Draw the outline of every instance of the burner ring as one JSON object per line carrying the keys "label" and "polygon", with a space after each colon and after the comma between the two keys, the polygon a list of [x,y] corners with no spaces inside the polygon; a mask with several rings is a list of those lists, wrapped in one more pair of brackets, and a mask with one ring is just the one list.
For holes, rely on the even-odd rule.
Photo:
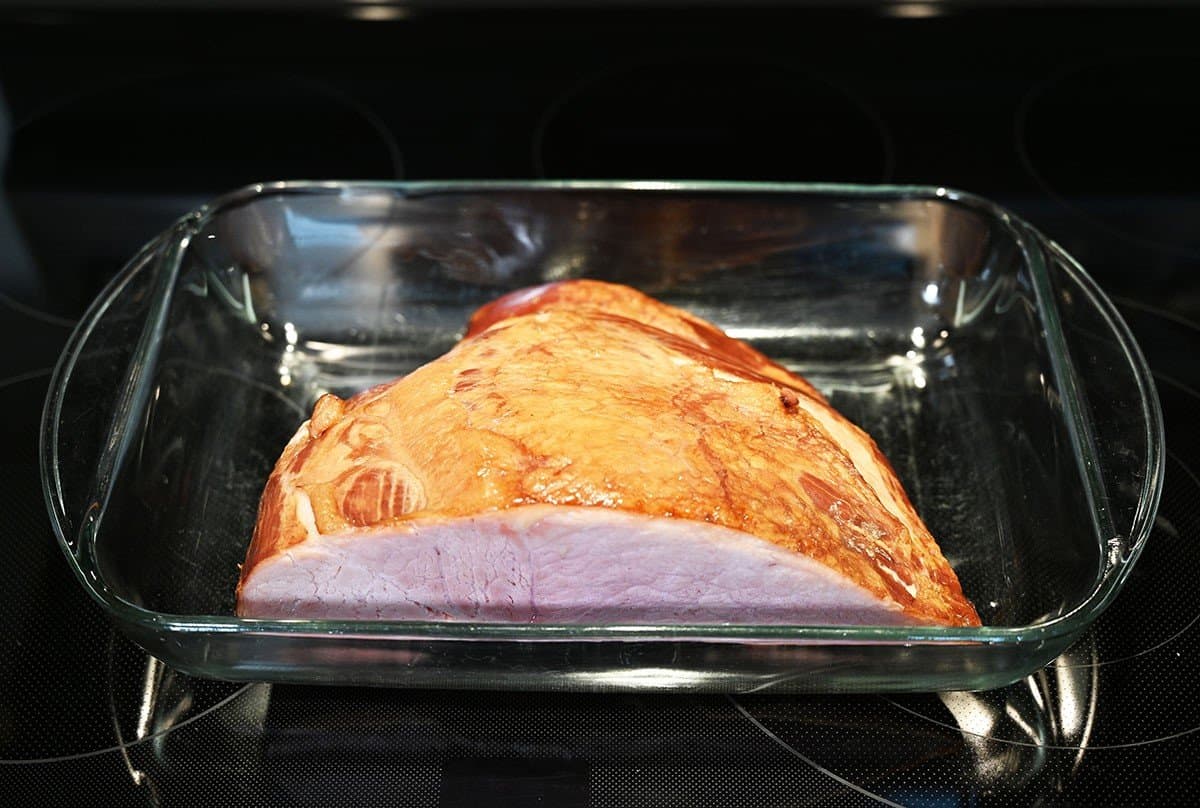
{"label": "burner ring", "polygon": [[815,74],[790,70],[767,62],[715,63],[687,53],[671,57],[625,63],[585,76],[556,98],[541,115],[533,134],[532,159],[537,176],[615,179],[739,180],[885,182],[891,179],[895,163],[893,141],[881,116],[847,88]]}
{"label": "burner ring", "polygon": [[[369,131],[385,160],[374,167],[377,174],[384,162],[390,179],[404,178],[403,154],[393,132],[371,107],[328,83],[290,74],[266,72],[252,74],[178,71],[152,78],[98,83],[45,103],[12,123],[9,161],[12,186],[22,186],[37,176],[37,169],[26,165],[28,157],[40,158],[38,138],[55,138],[68,144],[89,146],[86,123],[93,125],[93,135],[103,135],[104,124],[116,115],[125,125],[119,128],[126,136],[137,115],[150,117],[160,126],[167,124],[179,127],[175,135],[194,129],[203,133],[195,142],[203,147],[192,151],[174,143],[166,154],[137,150],[134,166],[149,163],[151,157],[165,157],[178,169],[183,163],[181,153],[203,158],[207,139],[231,129],[247,133],[240,145],[260,147],[255,157],[261,160],[293,147],[297,134],[306,131],[298,122],[338,114],[343,115],[336,137],[347,137],[346,127],[357,122],[365,126],[359,137]],[[203,99],[204,105],[224,104],[222,116],[198,116],[185,106],[186,98]],[[298,177],[260,176],[223,181],[217,192],[251,182]],[[178,191],[184,179],[174,174],[165,177],[166,187]],[[309,150],[303,157],[325,160],[330,156],[329,149]],[[60,161],[70,156],[70,149],[55,148],[50,155]],[[112,163],[112,153],[107,160],[96,161],[86,154],[83,165]],[[154,172],[149,177],[155,187],[165,178]],[[278,139],[258,140],[260,128]],[[157,104],[174,114],[153,114]],[[319,179],[320,168],[316,175],[307,170],[304,179]],[[199,180],[207,187],[213,181],[206,175]],[[239,118],[244,115],[260,115],[259,120]],[[236,161],[245,158],[234,150],[230,150]],[[128,148],[115,150],[118,159]],[[226,144],[237,142],[224,135]],[[297,119],[297,108],[305,108]],[[154,140],[168,137],[160,133]]]}
{"label": "burner ring", "polygon": [[1135,766],[1149,756],[1187,755],[1200,744],[1200,708],[1191,697],[1190,686],[1200,669],[1200,620],[1191,579],[1200,564],[1200,478],[1189,462],[1198,436],[1188,417],[1200,395],[1197,373],[1174,360],[1188,356],[1200,337],[1200,326],[1176,315],[1133,302],[1121,306],[1152,364],[1171,368],[1185,377],[1182,382],[1157,373],[1165,414],[1180,428],[1167,431],[1173,436],[1159,521],[1123,594],[1082,639],[1051,665],[1017,683],[994,691],[932,695],[851,697],[831,705],[828,700],[745,694],[737,698],[755,725],[839,780],[859,785],[879,797],[897,800],[934,782],[958,794],[960,788],[1026,795],[1063,794],[1088,755],[1101,755],[1095,765]]}
{"label": "burner ring", "polygon": [[[53,367],[42,367],[0,378],[0,409],[7,417],[0,426],[23,438],[24,447],[7,440],[6,460],[15,459],[16,466],[0,462],[0,478],[15,528],[8,545],[10,580],[3,581],[5,625],[9,625],[2,666],[27,671],[46,680],[31,692],[24,688],[11,688],[11,697],[0,698],[0,714],[5,717],[6,731],[0,754],[0,766],[51,764],[121,753],[196,722],[228,705],[254,685],[202,680],[175,674],[174,710],[164,702],[147,713],[147,720],[161,726],[141,726],[147,695],[145,676],[133,674],[153,658],[114,631],[102,611],[88,598],[70,574],[49,528],[36,469],[36,441],[40,408]],[[61,634],[61,614],[36,606],[54,601],[71,610],[72,636],[63,641],[29,642],[30,637]],[[79,687],[80,673],[104,666],[108,672],[92,686]],[[45,699],[59,690],[72,690],[74,697]],[[29,577],[26,570],[43,570]],[[62,727],[73,728],[64,736]],[[61,342],[61,329],[54,329]]]}
{"label": "burner ring", "polygon": [[[1135,246],[1172,255],[1200,256],[1192,215],[1158,215],[1144,224],[1136,220],[1137,206],[1114,204],[1112,212],[1085,209],[1076,199],[1087,194],[1152,194],[1155,198],[1191,193],[1200,175],[1187,170],[1195,164],[1192,144],[1200,133],[1194,122],[1200,109],[1183,101],[1195,97],[1190,88],[1200,76],[1200,64],[1191,54],[1153,54],[1123,62],[1098,62],[1070,65],[1036,84],[1021,100],[1014,118],[1015,147],[1022,166],[1044,193],[1097,231]],[[1127,103],[1122,115],[1113,115],[1114,95]],[[1158,87],[1173,82],[1188,90],[1172,93]]]}

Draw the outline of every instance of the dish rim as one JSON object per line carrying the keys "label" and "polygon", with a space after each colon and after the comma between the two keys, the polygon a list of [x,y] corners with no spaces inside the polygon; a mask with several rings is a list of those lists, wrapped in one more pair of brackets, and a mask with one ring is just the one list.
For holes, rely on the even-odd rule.
{"label": "dish rim", "polygon": [[[756,644],[950,644],[1021,645],[1046,642],[1083,629],[1110,604],[1127,578],[1152,529],[1161,494],[1165,466],[1163,420],[1157,392],[1145,358],[1115,306],[1075,259],[1021,218],[981,196],[943,186],[715,181],[578,180],[322,181],[294,180],[254,183],[225,194],[183,216],[139,251],[93,301],[70,335],[50,379],[39,431],[39,462],[43,494],[56,537],[77,578],[93,598],[116,619],[165,632],[340,636],[391,640],[626,641],[687,641]],[[273,195],[346,193],[356,191],[384,191],[410,197],[447,193],[483,193],[529,191],[770,194],[937,201],[960,204],[1001,223],[1012,233],[1028,264],[1056,381],[1064,394],[1064,414],[1099,535],[1110,534],[1105,562],[1088,596],[1068,612],[1029,625],[965,627],[913,626],[713,625],[621,625],[519,624],[388,620],[242,618],[231,615],[178,615],[150,610],[122,598],[102,579],[94,547],[104,506],[94,500],[80,517],[76,536],[67,536],[68,522],[58,469],[58,430],[64,396],[83,347],[111,305],[139,272],[162,267],[156,286],[170,289],[191,235],[224,211]],[[1103,499],[1103,485],[1090,436],[1090,419],[1078,409],[1079,399],[1045,258],[1052,255],[1087,295],[1122,350],[1137,385],[1147,447],[1138,504],[1128,536],[1116,536],[1107,509],[1094,507],[1097,498]],[[154,364],[146,355],[154,344],[155,325],[162,326],[170,296],[156,293],[131,364],[135,374],[116,409],[109,437],[110,450],[129,429],[139,386],[137,372]],[[109,451],[98,460],[114,472],[122,452]]]}

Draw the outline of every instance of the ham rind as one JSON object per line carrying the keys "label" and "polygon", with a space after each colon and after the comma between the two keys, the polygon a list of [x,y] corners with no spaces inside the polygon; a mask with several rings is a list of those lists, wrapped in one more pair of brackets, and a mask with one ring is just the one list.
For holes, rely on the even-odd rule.
{"label": "ham rind", "polygon": [[703,623],[845,625],[979,625],[978,616],[886,460],[869,437],[830,407],[808,383],[707,323],[625,287],[576,280],[515,293],[486,306],[472,318],[468,336],[448,353],[401,379],[344,400],[325,395],[285,449],[266,487],[238,591],[238,614],[252,617],[330,617],[540,623]]}

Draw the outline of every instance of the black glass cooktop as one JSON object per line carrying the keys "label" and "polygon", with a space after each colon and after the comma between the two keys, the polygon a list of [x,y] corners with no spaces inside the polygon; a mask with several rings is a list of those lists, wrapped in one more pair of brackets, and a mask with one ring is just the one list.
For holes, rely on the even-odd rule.
{"label": "black glass cooktop", "polygon": [[[497,806],[1111,805],[1187,803],[1200,786],[1200,584],[1200,432],[1200,171],[1197,160],[1200,63],[1192,42],[1200,16],[1192,11],[981,9],[905,2],[887,10],[411,12],[376,4],[341,13],[3,12],[0,19],[0,165],[7,158],[0,230],[0,543],[0,791],[13,805],[459,805],[482,798]],[[1121,598],[1077,645],[1036,675],[992,693],[851,697],[510,694],[247,685],[197,679],[167,668],[117,634],[72,578],[48,527],[36,470],[37,423],[51,367],[81,309],[146,239],[213,194],[256,180],[298,178],[705,178],[927,183],[970,189],[1016,209],[1080,259],[1117,301],[1154,369],[1168,433],[1166,485],[1156,529]]]}

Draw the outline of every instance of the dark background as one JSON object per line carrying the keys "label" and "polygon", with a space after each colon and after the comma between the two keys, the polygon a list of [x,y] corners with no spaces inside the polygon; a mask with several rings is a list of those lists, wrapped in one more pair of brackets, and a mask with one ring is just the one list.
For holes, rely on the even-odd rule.
{"label": "dark background", "polygon": [[[497,805],[844,805],[884,800],[907,805],[1183,803],[1197,787],[1200,593],[1195,583],[1200,491],[1195,473],[1200,303],[1199,10],[1189,3],[1113,4],[866,3],[681,7],[306,3],[114,5],[97,2],[0,5],[0,82],[8,142],[0,216],[0,440],[0,616],[0,793],[27,804],[339,804],[460,805],[477,798]],[[323,689],[199,681],[166,669],[120,638],[72,579],[48,528],[36,472],[36,424],[50,369],[76,317],[129,257],[172,220],[218,193],[252,182],[277,179],[542,178],[720,179],[920,183],[962,188],[1006,204],[1069,249],[1115,298],[1154,368],[1169,434],[1167,487],[1156,531],[1122,598],[1076,648],[1041,674],[994,693],[852,698],[520,695]],[[1088,734],[1068,731],[1083,715]]]}

